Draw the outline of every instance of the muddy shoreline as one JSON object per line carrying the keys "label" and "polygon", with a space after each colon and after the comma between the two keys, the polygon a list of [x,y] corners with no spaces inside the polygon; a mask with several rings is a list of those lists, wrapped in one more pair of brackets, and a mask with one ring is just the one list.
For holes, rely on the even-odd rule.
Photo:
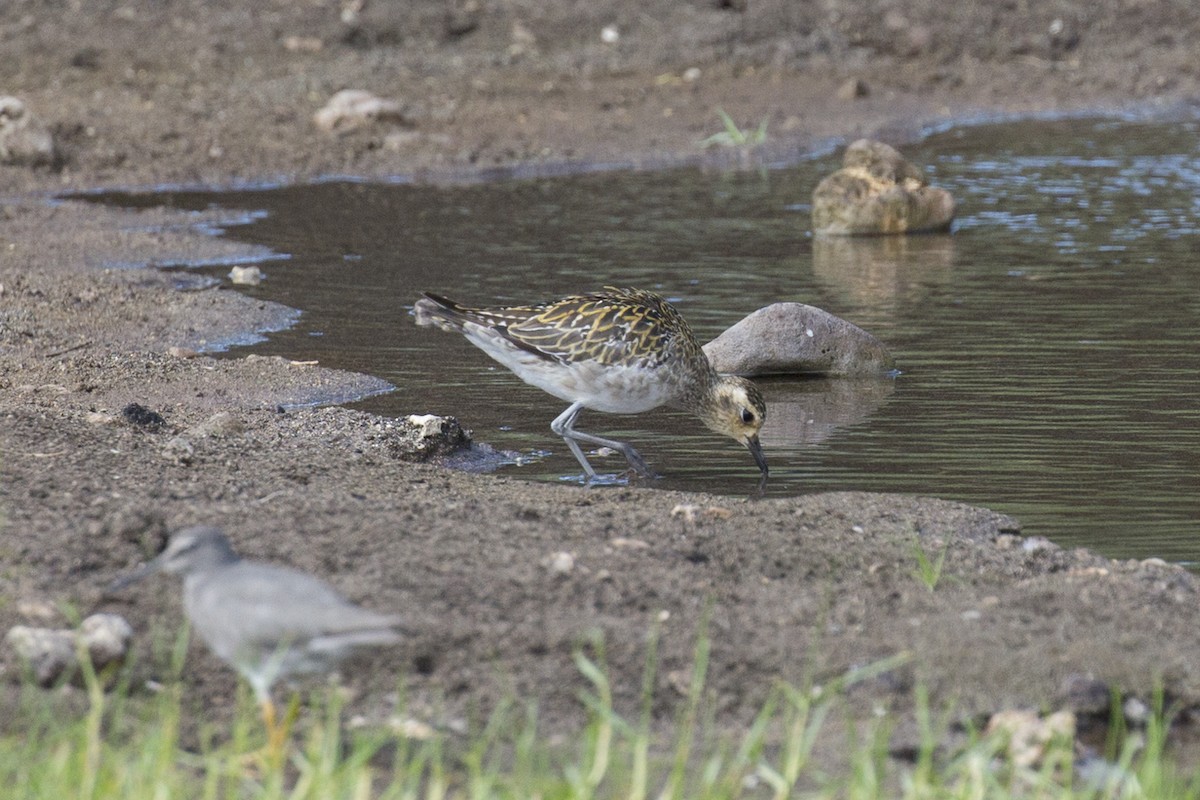
{"label": "muddy shoreline", "polygon": [[[774,679],[803,680],[806,664],[823,677],[902,652],[911,663],[853,696],[851,712],[894,711],[903,739],[917,681],[972,718],[1010,707],[1070,708],[1085,716],[1110,687],[1146,699],[1160,683],[1183,708],[1200,708],[1196,578],[1162,562],[1120,562],[1019,537],[1019,520],[932,498],[844,493],[764,501],[626,488],[589,490],[454,473],[391,458],[387,421],[343,408],[304,406],[381,388],[376,379],[273,358],[213,358],[193,352],[287,323],[291,310],[216,287],[177,287],[177,276],[137,266],[244,256],[237,243],[196,232],[207,217],[159,209],[131,212],[47,197],[100,187],[302,181],[343,173],[364,179],[479,180],[613,163],[646,169],[695,160],[724,169],[782,160],[867,133],[901,143],[928,126],[993,115],[1132,111],[1195,118],[1200,86],[1193,50],[1200,14],[1180,8],[1132,9],[1119,2],[1063,3],[1055,16],[913,3],[906,16],[834,2],[822,11],[752,4],[742,13],[710,4],[567,6],[482,3],[479,19],[451,23],[444,7],[370,5],[349,23],[333,5],[282,3],[251,13],[235,2],[193,2],[157,8],[93,4],[61,18],[32,1],[0,9],[0,90],[22,97],[60,141],[57,167],[0,166],[0,510],[6,569],[0,581],[0,626],[66,622],[61,608],[119,610],[138,630],[138,678],[161,677],[165,658],[152,647],[153,631],[174,631],[180,619],[178,587],[166,579],[109,599],[100,590],[140,560],[164,529],[203,522],[223,526],[245,555],[288,563],[321,575],[361,604],[405,614],[416,634],[346,677],[359,690],[353,709],[376,722],[391,714],[397,674],[407,675],[410,716],[445,723],[511,694],[537,700],[548,731],[569,730],[582,716],[573,650],[601,634],[618,701],[627,712],[638,702],[647,631],[661,628],[656,720],[666,726],[678,707],[702,618],[714,641],[708,693],[721,725],[735,728],[754,715]],[[361,87],[409,106],[408,118],[330,137],[310,121],[335,90]],[[237,686],[234,674],[193,644],[185,680],[190,700],[227,714]],[[763,148],[702,150],[697,142],[720,129],[719,107],[748,129],[769,120]],[[930,592],[914,575],[914,547],[947,551],[946,579]],[[166,424],[152,431],[124,420],[120,410],[134,402],[160,413]],[[612,47],[599,34],[613,20],[622,32]],[[471,409],[439,409],[469,426]],[[205,425],[222,412],[233,424]]]}

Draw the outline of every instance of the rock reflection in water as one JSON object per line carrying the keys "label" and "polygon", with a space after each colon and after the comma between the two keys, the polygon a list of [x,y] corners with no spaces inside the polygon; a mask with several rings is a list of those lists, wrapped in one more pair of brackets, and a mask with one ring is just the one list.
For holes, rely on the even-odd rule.
{"label": "rock reflection in water", "polygon": [[889,399],[896,386],[893,378],[794,379],[758,380],[768,403],[768,418],[759,436],[766,448],[795,447],[823,442],[839,429],[864,422]]}
{"label": "rock reflection in water", "polygon": [[846,237],[820,237],[813,240],[812,267],[815,278],[840,302],[851,306],[893,311],[899,307],[919,301],[928,293],[929,288],[950,281],[955,260],[955,241],[952,235],[929,234],[913,236]]}

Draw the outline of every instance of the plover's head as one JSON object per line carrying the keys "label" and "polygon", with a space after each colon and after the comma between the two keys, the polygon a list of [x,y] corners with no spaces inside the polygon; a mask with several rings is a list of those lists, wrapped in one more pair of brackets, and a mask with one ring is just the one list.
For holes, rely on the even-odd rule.
{"label": "plover's head", "polygon": [[732,438],[747,447],[764,476],[768,474],[768,467],[759,439],[759,433],[765,421],[766,407],[762,394],[754,384],[744,378],[735,376],[722,376],[713,387],[712,392],[699,415],[701,420],[709,429]]}

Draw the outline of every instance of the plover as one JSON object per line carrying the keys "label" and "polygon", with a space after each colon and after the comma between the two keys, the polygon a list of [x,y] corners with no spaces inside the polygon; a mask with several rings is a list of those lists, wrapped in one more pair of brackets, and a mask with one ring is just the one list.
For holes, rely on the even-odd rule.
{"label": "plover", "polygon": [[583,409],[630,415],[667,405],[691,412],[713,431],[731,437],[749,449],[765,481],[769,469],[758,436],[765,419],[766,407],[760,391],[745,378],[717,374],[685,320],[667,300],[649,291],[609,287],[598,293],[572,296],[542,304],[502,307],[469,307],[430,292],[417,301],[414,309],[418,324],[435,326],[459,333],[525,381],[571,404],[551,425],[552,430],[563,438],[591,481],[597,477],[579,443],[607,447],[622,453],[633,472],[646,477],[653,475],[642,456],[630,445],[577,430],[574,426]]}

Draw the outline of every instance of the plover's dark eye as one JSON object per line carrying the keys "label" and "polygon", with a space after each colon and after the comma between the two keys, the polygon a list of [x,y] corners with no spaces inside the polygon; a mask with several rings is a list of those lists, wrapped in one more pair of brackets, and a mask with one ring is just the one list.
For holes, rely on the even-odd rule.
{"label": "plover's dark eye", "polygon": [[741,418],[743,423],[747,424],[751,424],[755,421],[756,417],[754,412],[746,407],[741,410]]}

